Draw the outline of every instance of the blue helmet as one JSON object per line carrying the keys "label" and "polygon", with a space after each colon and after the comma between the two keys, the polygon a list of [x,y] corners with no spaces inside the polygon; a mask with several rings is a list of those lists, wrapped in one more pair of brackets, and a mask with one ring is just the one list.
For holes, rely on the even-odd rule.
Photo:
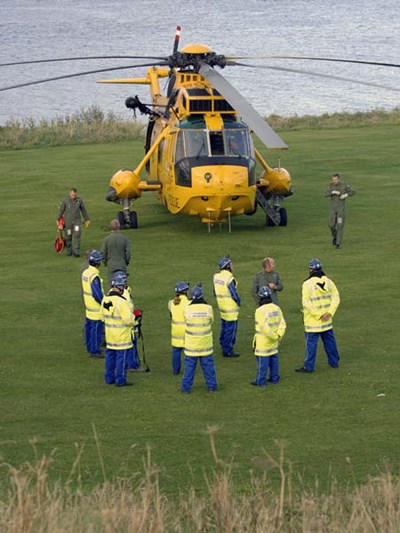
{"label": "blue helmet", "polygon": [[180,281],[176,283],[175,288],[175,293],[180,294],[185,293],[188,291],[189,287],[189,283],[185,281]]}
{"label": "blue helmet", "polygon": [[224,269],[226,267],[231,263],[231,259],[229,255],[227,256],[225,256],[218,261],[218,266],[220,270]]}
{"label": "blue helmet", "polygon": [[322,264],[319,260],[319,259],[314,258],[309,261],[309,269],[314,271],[315,270],[321,270],[322,268]]}
{"label": "blue helmet", "polygon": [[103,258],[103,257],[102,253],[96,250],[94,250],[90,253],[89,260],[89,264],[91,265],[100,264]]}
{"label": "blue helmet", "polygon": [[117,287],[125,287],[126,285],[127,278],[126,273],[121,271],[118,271],[113,274],[111,285],[113,287],[119,286]]}
{"label": "blue helmet", "polygon": [[125,278],[126,281],[127,279],[128,274],[124,271],[122,270],[118,270],[120,271],[116,271],[113,273],[113,277],[116,276],[126,277]]}
{"label": "blue helmet", "polygon": [[199,284],[194,287],[191,290],[190,297],[191,295],[191,300],[195,300],[193,301],[199,300],[203,298],[203,289],[201,284]]}
{"label": "blue helmet", "polygon": [[258,293],[258,297],[261,299],[271,298],[272,294],[272,293],[271,289],[267,286],[263,286],[259,288]]}

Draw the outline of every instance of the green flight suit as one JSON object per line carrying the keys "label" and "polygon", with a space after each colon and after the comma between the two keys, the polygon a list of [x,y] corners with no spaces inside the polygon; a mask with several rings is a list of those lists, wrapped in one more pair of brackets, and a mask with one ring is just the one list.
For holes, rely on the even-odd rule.
{"label": "green flight suit", "polygon": [[74,255],[79,256],[80,254],[81,220],[81,213],[85,222],[89,220],[89,215],[85,207],[83,200],[77,196],[74,200],[68,196],[63,199],[60,205],[57,216],[57,220],[64,215],[65,222],[64,235],[66,243],[67,255]]}
{"label": "green flight suit", "polygon": [[111,283],[114,272],[118,271],[122,271],[126,272],[131,258],[130,246],[131,246],[130,240],[123,234],[118,231],[113,231],[103,240],[102,251],[104,264],[107,268],[108,276],[108,280],[111,286]]}
{"label": "green flight suit", "polygon": [[[325,197],[330,197],[329,224],[332,236],[332,244],[336,245],[336,247],[340,247],[342,243],[345,220],[345,204],[346,198],[354,195],[355,191],[348,185],[340,181],[337,185],[330,183],[325,193]],[[340,198],[346,194],[345,198]]]}
{"label": "green flight suit", "polygon": [[283,291],[283,284],[281,279],[278,273],[274,271],[268,272],[262,271],[254,275],[252,283],[251,294],[257,306],[258,306],[259,302],[258,292],[261,287],[266,286],[270,283],[276,284],[277,288],[275,289],[271,289],[272,294],[271,295],[272,302],[277,305],[279,305],[278,296],[278,291]]}

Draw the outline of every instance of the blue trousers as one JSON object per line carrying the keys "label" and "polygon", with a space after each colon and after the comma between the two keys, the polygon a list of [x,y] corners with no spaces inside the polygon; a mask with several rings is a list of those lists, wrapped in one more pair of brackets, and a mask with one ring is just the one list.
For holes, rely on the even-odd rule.
{"label": "blue trousers", "polygon": [[181,392],[190,392],[192,388],[193,383],[198,360],[199,359],[205,382],[208,390],[217,390],[217,381],[213,355],[208,356],[194,357],[184,356],[184,372],[181,383]]}
{"label": "blue trousers", "polygon": [[175,375],[179,374],[181,369],[181,356],[183,349],[183,347],[174,347],[173,345],[172,350],[172,370]]}
{"label": "blue trousers", "polygon": [[256,356],[257,363],[258,367],[255,382],[258,386],[265,386],[267,382],[267,373],[269,368],[269,377],[268,381],[275,384],[279,382],[280,378],[279,371],[279,362],[278,353],[270,356]]}
{"label": "blue trousers", "polygon": [[331,367],[338,368],[340,357],[338,351],[333,329],[322,332],[305,332],[306,348],[304,367],[307,370],[312,371],[314,368],[317,351],[318,340],[320,336],[328,359],[328,363]]}
{"label": "blue trousers", "polygon": [[133,340],[133,344],[132,348],[128,349],[127,352],[127,368],[130,369],[135,369],[139,368],[140,364],[140,360],[137,349],[137,340],[135,337]]}
{"label": "blue trousers", "polygon": [[104,331],[104,323],[100,320],[93,320],[86,318],[85,323],[85,339],[86,347],[88,352],[93,355],[97,355],[101,353],[101,347]]}
{"label": "blue trousers", "polygon": [[114,384],[120,385],[126,383],[127,364],[127,360],[128,354],[129,349],[121,350],[115,350],[107,348],[106,350],[105,369],[105,376],[104,374],[106,384]]}
{"label": "blue trousers", "polygon": [[232,321],[227,321],[221,318],[221,330],[219,340],[223,355],[231,355],[234,351],[234,347],[236,340],[237,331],[238,325],[238,320]]}

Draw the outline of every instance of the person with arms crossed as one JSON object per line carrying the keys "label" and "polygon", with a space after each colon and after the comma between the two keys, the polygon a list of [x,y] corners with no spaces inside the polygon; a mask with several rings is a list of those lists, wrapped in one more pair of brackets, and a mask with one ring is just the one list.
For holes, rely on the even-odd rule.
{"label": "person with arms crossed", "polygon": [[309,373],[313,372],[316,358],[318,341],[321,336],[328,360],[328,364],[334,368],[338,368],[340,358],[333,329],[333,324],[332,320],[340,303],[340,298],[338,290],[334,282],[326,276],[322,269],[322,263],[317,259],[311,259],[309,262],[309,277],[303,282],[302,289],[302,302],[303,320],[305,332],[306,350],[305,358],[303,366],[295,369],[297,373]]}

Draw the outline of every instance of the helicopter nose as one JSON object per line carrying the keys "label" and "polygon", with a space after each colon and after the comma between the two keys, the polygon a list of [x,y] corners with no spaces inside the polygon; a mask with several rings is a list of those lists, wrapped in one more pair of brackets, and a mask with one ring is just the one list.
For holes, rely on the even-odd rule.
{"label": "helicopter nose", "polygon": [[116,191],[113,187],[109,187],[109,189],[106,195],[106,200],[111,202],[116,200],[117,195]]}

